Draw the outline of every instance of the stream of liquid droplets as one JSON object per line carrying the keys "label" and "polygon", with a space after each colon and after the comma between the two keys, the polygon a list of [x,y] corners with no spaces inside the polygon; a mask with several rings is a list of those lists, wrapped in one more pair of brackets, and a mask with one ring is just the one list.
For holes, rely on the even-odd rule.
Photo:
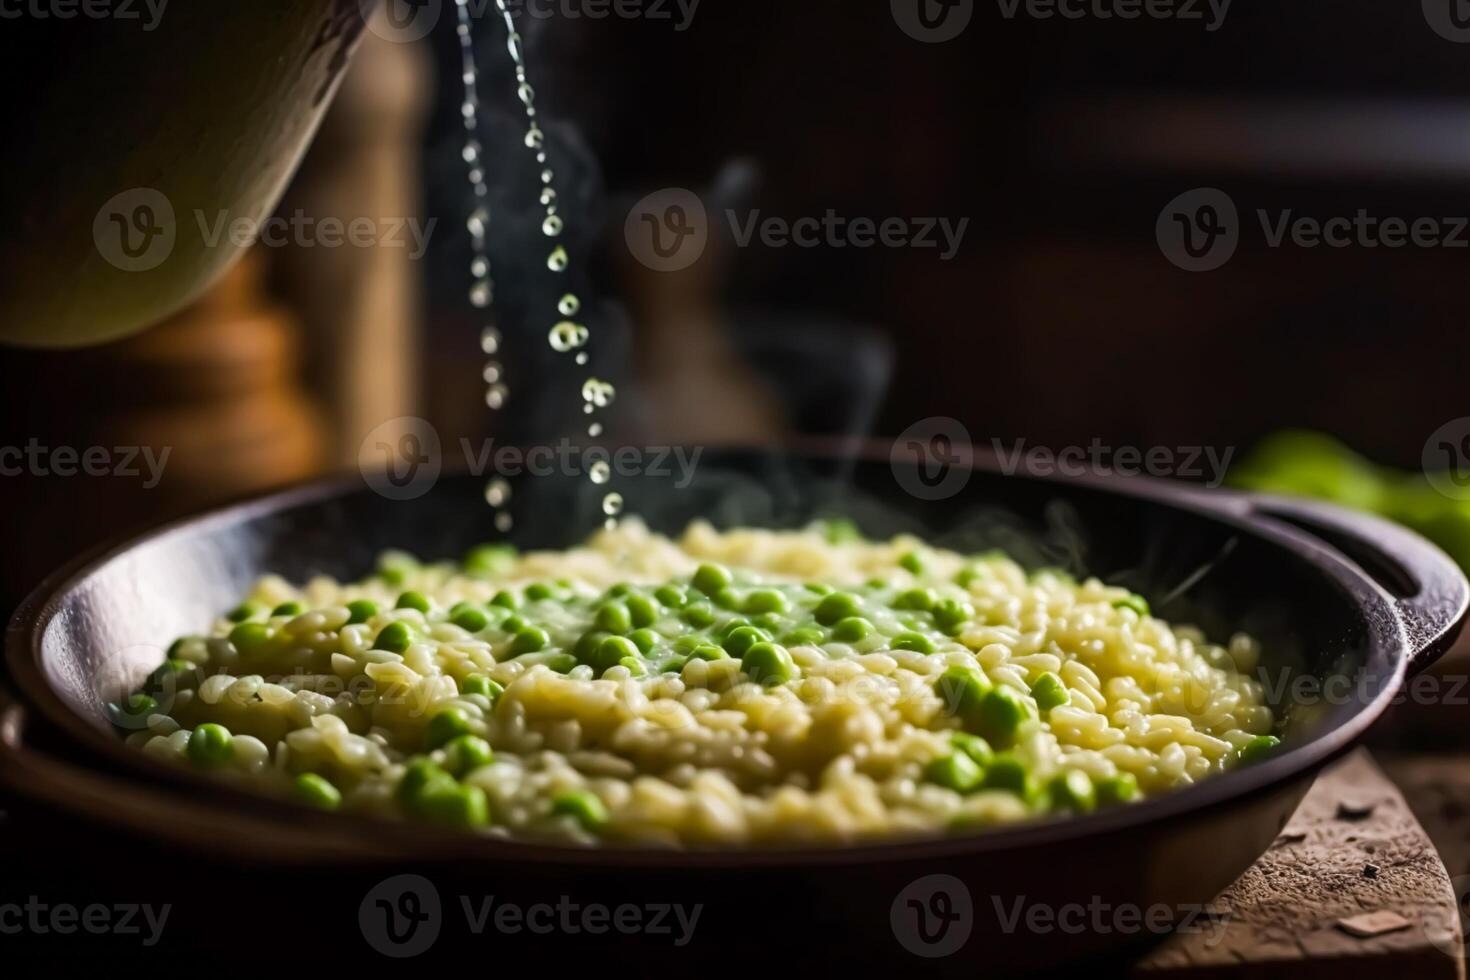
{"label": "stream of liquid droplets", "polygon": [[[482,148],[476,138],[479,126],[478,74],[474,54],[470,0],[456,0],[464,95],[462,107],[466,136],[463,153],[475,199],[467,222],[472,241],[470,304],[477,309],[488,310],[493,302],[494,292],[487,242],[490,214]],[[554,172],[548,163],[544,133],[538,122],[534,91],[527,76],[522,39],[506,0],[495,0],[507,30],[506,46],[514,65],[517,96],[523,106],[527,122],[524,143],[541,167],[540,204],[546,209],[540,231],[554,243],[545,262],[549,270],[560,275],[567,273],[571,259],[564,245],[557,242],[566,227],[560,214]],[[556,314],[548,331],[548,342],[556,353],[572,355],[577,366],[587,365],[590,330],[576,319],[583,305],[575,294],[567,291],[556,304]],[[480,346],[489,359],[483,371],[488,408],[500,410],[510,396],[499,357],[502,335],[492,323],[483,328]],[[590,376],[580,388],[590,438],[600,437],[604,427],[595,417],[598,411],[611,405],[617,394],[613,385]],[[486,486],[485,499],[496,512],[496,527],[508,532],[513,521],[507,508],[512,491],[507,481],[496,477]],[[600,507],[611,528],[625,507],[621,494],[607,492]],[[597,485],[605,485],[612,479],[609,464],[600,461],[589,467],[589,478]]]}

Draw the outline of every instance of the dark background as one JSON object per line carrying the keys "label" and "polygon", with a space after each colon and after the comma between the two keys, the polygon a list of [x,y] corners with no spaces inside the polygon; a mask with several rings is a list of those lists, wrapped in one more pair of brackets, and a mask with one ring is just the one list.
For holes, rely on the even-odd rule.
{"label": "dark background", "polygon": [[[1283,426],[1320,427],[1383,462],[1415,468],[1428,433],[1464,412],[1464,249],[1265,248],[1252,210],[1415,217],[1470,215],[1470,46],[1447,42],[1428,27],[1419,5],[1354,2],[1234,3],[1219,31],[1197,21],[1006,20],[996,3],[977,2],[971,26],[954,42],[924,45],[905,35],[883,3],[702,0],[687,31],[670,21],[555,19],[525,26],[530,69],[560,172],[579,280],[589,299],[599,370],[622,385],[625,437],[655,441],[674,413],[660,407],[651,356],[678,363],[678,333],[648,338],[640,318],[674,282],[631,271],[621,227],[630,202],[666,185],[708,189],[739,159],[738,206],[781,217],[970,218],[960,254],[946,263],[934,249],[713,248],[692,288],[745,360],[728,371],[751,373],[782,406],[782,433],[892,435],[927,415],[959,418],[975,440],[1067,445],[1246,447]],[[195,440],[176,447],[161,488],[144,492],[135,480],[25,476],[0,479],[6,561],[0,564],[0,602],[9,607],[48,569],[125,528],[279,482],[280,469],[251,461],[301,430],[322,364],[309,317],[297,325],[308,356],[266,352],[263,371],[299,374],[306,408],[246,403],[221,379],[201,382],[217,398],[206,411],[110,348],[79,354],[0,353],[0,444],[84,445],[122,437],[148,442],[159,417],[182,418]],[[544,254],[510,215],[493,243],[513,389],[521,395],[498,421],[482,407],[477,322],[468,309],[456,61],[441,56],[423,143],[421,199],[442,228],[424,262],[423,411],[443,432],[545,437],[569,431],[567,405],[537,329],[522,326],[547,285],[529,272]],[[1247,217],[1240,252],[1217,272],[1185,273],[1164,260],[1153,236],[1156,217],[1171,197],[1200,185],[1224,188]],[[491,15],[476,24],[488,102],[513,113],[501,23]],[[526,162],[516,148],[493,148],[498,195],[515,202]],[[448,16],[428,42],[438,56],[455,50]],[[325,449],[290,477],[339,467]],[[718,396],[708,400],[711,416],[736,409]]]}

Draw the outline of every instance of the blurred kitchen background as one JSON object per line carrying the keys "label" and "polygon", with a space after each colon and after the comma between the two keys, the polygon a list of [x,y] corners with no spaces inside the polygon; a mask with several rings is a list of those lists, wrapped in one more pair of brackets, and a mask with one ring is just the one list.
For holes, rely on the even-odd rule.
{"label": "blurred kitchen background", "polygon": [[[957,40],[929,45],[906,34],[883,4],[705,0],[693,9],[667,3],[668,19],[522,18],[529,66],[561,191],[575,281],[586,300],[595,371],[621,386],[611,441],[704,443],[892,435],[926,416],[954,416],[982,443],[1248,448],[1284,427],[1326,431],[1381,464],[1416,470],[1429,434],[1470,410],[1461,386],[1470,347],[1463,271],[1470,252],[1449,248],[1267,248],[1254,211],[1439,218],[1470,214],[1470,48],[1436,34],[1417,3],[1234,3],[1216,31],[1203,21],[1005,18],[999,5],[980,2]],[[410,45],[373,31],[279,213],[436,221],[427,250],[258,246],[224,283],[167,323],[130,341],[68,354],[0,350],[0,445],[172,447],[161,482],[26,475],[0,480],[8,559],[0,565],[0,597],[8,608],[57,564],[135,525],[356,464],[364,437],[388,419],[425,416],[450,447],[462,436],[536,441],[582,435],[575,392],[584,373],[545,345],[553,301],[529,160],[499,17],[475,22],[487,122],[484,141],[494,200],[490,235],[511,400],[501,414],[485,408],[479,336],[487,318],[471,307],[457,40],[448,11],[429,37]],[[938,248],[735,247],[724,209],[784,218],[970,219],[957,253],[946,261]],[[683,272],[651,272],[631,255],[623,228],[632,202],[669,186],[698,190],[715,221],[709,250]],[[1182,272],[1161,255],[1154,226],[1167,201],[1197,186],[1227,190],[1246,223],[1238,253],[1215,272]]]}

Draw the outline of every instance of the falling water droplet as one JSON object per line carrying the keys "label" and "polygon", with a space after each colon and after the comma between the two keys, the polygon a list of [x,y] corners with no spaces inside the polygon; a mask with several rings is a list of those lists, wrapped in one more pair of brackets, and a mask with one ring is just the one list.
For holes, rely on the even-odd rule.
{"label": "falling water droplet", "polygon": [[498,353],[501,342],[501,336],[499,331],[494,327],[487,327],[482,331],[481,338],[481,347],[484,353],[492,355]]}
{"label": "falling water droplet", "polygon": [[478,279],[485,278],[490,273],[489,262],[485,256],[476,256],[472,261],[470,269],[473,276]]}
{"label": "falling water droplet", "polygon": [[474,283],[470,289],[469,298],[473,306],[483,309],[489,306],[492,298],[492,288],[489,280],[482,280]]}
{"label": "falling water droplet", "polygon": [[561,314],[568,317],[576,315],[581,310],[581,303],[579,298],[574,294],[568,293],[561,298],[558,303],[558,309]]}
{"label": "falling water droplet", "polygon": [[589,477],[596,485],[605,485],[611,480],[611,469],[609,463],[603,460],[597,460],[590,465],[589,470]]}
{"label": "falling water droplet", "polygon": [[585,352],[579,352],[575,359],[575,363],[580,366],[585,366],[589,361],[589,355]]}
{"label": "falling water droplet", "polygon": [[543,223],[542,228],[543,233],[548,237],[555,237],[561,233],[564,227],[562,219],[558,216],[553,214],[547,216]]}
{"label": "falling water droplet", "polygon": [[539,126],[532,124],[527,130],[525,138],[525,144],[528,148],[539,149],[544,145],[544,133]]}
{"label": "falling water droplet", "polygon": [[561,246],[557,246],[549,256],[547,260],[547,265],[550,270],[558,272],[564,271],[568,268],[569,262],[569,257],[565,248]]}
{"label": "falling water droplet", "polygon": [[616,391],[613,385],[595,378],[590,378],[584,384],[582,390],[582,396],[585,402],[598,408],[604,408],[611,404],[615,398]]}
{"label": "falling water droplet", "polygon": [[502,408],[509,394],[508,387],[500,382],[491,386],[486,393],[486,405],[493,410],[498,410]]}
{"label": "falling water droplet", "polygon": [[551,184],[554,178],[554,172],[549,168],[545,168],[541,174],[541,179],[543,183],[548,185]]}
{"label": "falling water droplet", "polygon": [[508,532],[514,527],[514,521],[512,515],[506,512],[501,512],[496,516],[495,523],[497,530],[504,532]]}
{"label": "falling water droplet", "polygon": [[513,31],[508,34],[506,42],[508,51],[514,61],[518,64],[523,61],[522,40],[521,34]]}
{"label": "falling water droplet", "polygon": [[501,381],[503,376],[503,370],[499,362],[492,361],[487,364],[483,371],[483,379],[488,384],[495,384]]}
{"label": "falling water droplet", "polygon": [[519,99],[529,108],[534,101],[535,94],[534,90],[528,83],[522,82],[518,87],[517,92]]}
{"label": "falling water droplet", "polygon": [[[462,152],[463,158],[466,163],[471,163],[477,160],[481,151],[481,147],[477,140],[468,140],[465,145]],[[466,83],[473,83],[474,79],[473,75],[466,76]]]}
{"label": "falling water droplet", "polygon": [[493,507],[501,507],[510,499],[512,492],[509,483],[502,478],[495,478],[486,485],[485,498],[488,504]]}
{"label": "falling water droplet", "polygon": [[607,493],[603,500],[602,507],[604,514],[610,517],[616,517],[623,511],[625,503],[623,496],[617,492]]}
{"label": "falling water droplet", "polygon": [[551,347],[558,352],[564,353],[581,346],[586,343],[590,333],[586,327],[569,321],[561,321],[551,328],[549,335],[549,342]]}
{"label": "falling water droplet", "polygon": [[477,207],[469,216],[467,220],[467,227],[471,234],[477,238],[484,237],[490,217],[488,209],[484,207]]}
{"label": "falling water droplet", "polygon": [[588,428],[588,435],[592,438],[597,438],[601,436],[604,430],[602,423],[593,423]]}
{"label": "falling water droplet", "polygon": [[546,187],[541,191],[540,200],[541,205],[552,205],[557,199],[557,193],[554,188]]}

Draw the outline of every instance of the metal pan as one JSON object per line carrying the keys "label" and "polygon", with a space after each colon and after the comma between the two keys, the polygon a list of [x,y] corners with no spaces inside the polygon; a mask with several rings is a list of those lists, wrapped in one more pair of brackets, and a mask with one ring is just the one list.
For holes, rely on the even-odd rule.
{"label": "metal pan", "polygon": [[[741,450],[702,455],[692,481],[645,475],[623,489],[652,527],[675,532],[696,517],[724,525],[797,526],[817,516],[852,515],[871,536],[910,530],[963,550],[1002,546],[1027,564],[1061,566],[1140,590],[1162,617],[1198,623],[1216,638],[1243,629],[1263,639],[1263,679],[1285,724],[1286,750],[1266,761],[1141,805],[969,836],[835,848],[731,851],[578,850],[510,843],[409,825],[310,812],[159,764],[122,745],[106,720],[105,702],[156,665],[169,638],[199,629],[267,570],[299,581],[317,573],[359,578],[385,547],[407,548],[426,558],[456,557],[471,543],[498,538],[476,478],[449,476],[413,500],[388,500],[355,481],[312,485],[172,524],[81,562],[47,582],[16,612],[5,649],[20,700],[0,727],[0,778],[10,789],[212,858],[259,868],[310,865],[351,890],[391,869],[410,869],[445,887],[520,895],[700,903],[705,909],[697,935],[677,956],[725,964],[742,953],[785,954],[790,962],[908,962],[915,952],[957,972],[1038,967],[1081,957],[1127,953],[1150,934],[1125,928],[1066,933],[1014,919],[1015,910],[1086,905],[1180,913],[1211,899],[1263,853],[1323,765],[1348,749],[1383,712],[1407,676],[1430,664],[1452,641],[1464,618],[1470,587],[1448,556],[1408,531],[1374,518],[1319,505],[1144,481],[1047,479],[1001,473],[992,461],[965,466],[941,485],[913,465]],[[523,548],[570,546],[590,528],[602,490],[572,475],[511,480],[520,509],[510,539]],[[22,711],[59,733],[60,752],[44,759],[26,747]],[[558,951],[601,950],[600,941],[587,937]]]}

